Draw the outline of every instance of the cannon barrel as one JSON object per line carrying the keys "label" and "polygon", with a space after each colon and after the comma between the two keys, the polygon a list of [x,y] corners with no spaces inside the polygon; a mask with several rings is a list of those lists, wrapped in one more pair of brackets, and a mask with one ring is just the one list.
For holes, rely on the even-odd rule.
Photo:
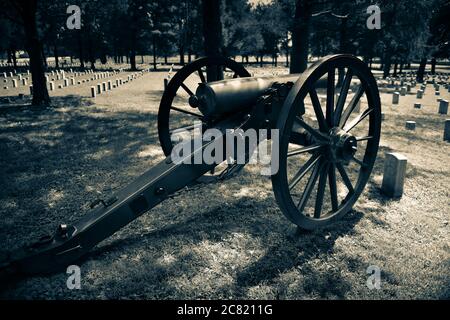
{"label": "cannon barrel", "polygon": [[258,98],[262,96],[274,83],[286,83],[290,82],[295,83],[301,74],[292,74],[283,76],[269,77],[260,77],[238,78],[213,82],[207,83],[200,83],[196,91],[195,95],[190,98],[190,105],[199,109],[203,115],[214,118],[224,114],[229,114],[233,112],[241,110],[255,104]]}

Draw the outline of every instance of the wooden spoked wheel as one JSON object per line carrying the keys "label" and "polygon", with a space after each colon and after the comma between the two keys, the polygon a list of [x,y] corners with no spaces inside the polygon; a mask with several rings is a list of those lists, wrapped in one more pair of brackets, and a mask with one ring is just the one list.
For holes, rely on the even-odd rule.
{"label": "wooden spoked wheel", "polygon": [[189,98],[194,95],[197,87],[200,82],[208,82],[227,79],[228,78],[247,77],[251,76],[244,67],[233,60],[223,57],[204,57],[196,60],[180,69],[169,82],[161,100],[158,115],[158,133],[161,146],[165,155],[168,156],[171,152],[174,146],[174,133],[176,137],[177,132],[190,132],[194,130],[194,124],[201,122],[204,129],[211,127],[213,124],[201,114],[199,110],[190,106],[189,102]]}
{"label": "wooden spoked wheel", "polygon": [[[349,55],[336,55],[326,57],[303,73],[291,89],[282,109],[277,125],[280,132],[279,170],[272,178],[273,189],[278,203],[286,217],[301,228],[312,229],[325,226],[350,211],[362,192],[371,174],[378,150],[381,126],[381,108],[379,94],[375,79],[367,66],[357,58]],[[345,72],[343,81],[338,81],[338,72]],[[318,83],[323,83],[326,78],[326,88]]]}

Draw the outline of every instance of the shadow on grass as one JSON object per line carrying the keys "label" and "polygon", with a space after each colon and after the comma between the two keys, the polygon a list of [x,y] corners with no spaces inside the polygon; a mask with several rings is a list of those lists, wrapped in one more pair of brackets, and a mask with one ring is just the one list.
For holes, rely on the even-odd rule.
{"label": "shadow on grass", "polygon": [[[149,246],[158,254],[145,261],[145,271],[131,272],[127,276],[126,283],[132,285],[146,280],[146,283],[155,282],[164,290],[166,295],[170,293],[173,297],[186,298],[186,292],[178,289],[173,285],[173,279],[182,276],[190,278],[202,273],[202,269],[208,266],[204,256],[192,251],[178,255],[174,265],[164,267],[157,263],[156,258],[167,249],[168,243],[177,243],[177,251],[186,246],[199,248],[206,241],[214,246],[224,241],[224,237],[235,233],[250,235],[252,239],[256,239],[267,247],[263,256],[244,268],[239,270],[235,276],[235,283],[219,286],[215,289],[220,292],[232,292],[233,297],[245,297],[247,289],[258,284],[274,282],[280,274],[293,268],[301,269],[305,279],[303,286],[304,292],[317,294],[323,298],[331,296],[343,298],[351,286],[338,271],[326,272],[315,272],[309,264],[311,260],[332,253],[336,239],[354,232],[353,228],[363,216],[362,212],[352,211],[331,227],[311,232],[296,230],[281,216],[259,214],[255,212],[263,212],[263,208],[270,205],[271,200],[258,201],[252,198],[242,198],[227,205],[197,214],[183,220],[147,233],[134,235],[128,233],[126,237],[94,249],[84,260],[98,260],[111,258],[124,252],[131,252],[135,249]],[[196,293],[188,298],[206,298],[209,294]],[[111,279],[104,285],[115,286],[119,280]],[[247,251],[245,243],[238,243]],[[275,244],[273,240],[274,235],[277,239]],[[149,214],[154,214],[155,208]]]}
{"label": "shadow on grass", "polygon": [[71,95],[52,98],[52,107],[44,108],[24,108],[0,114],[0,151],[3,155],[0,159],[0,197],[2,220],[0,224],[0,238],[8,249],[53,230],[62,217],[70,221],[81,215],[80,205],[93,201],[98,195],[90,189],[108,192],[130,180],[140,172],[145,171],[145,161],[138,154],[149,145],[157,147],[156,130],[156,118],[154,114],[136,111],[114,112],[96,108],[89,99]]}

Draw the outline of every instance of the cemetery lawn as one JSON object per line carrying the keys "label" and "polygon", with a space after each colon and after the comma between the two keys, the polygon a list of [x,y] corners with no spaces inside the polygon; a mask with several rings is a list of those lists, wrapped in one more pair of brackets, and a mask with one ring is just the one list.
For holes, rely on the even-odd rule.
{"label": "cemetery lawn", "polygon": [[[7,299],[352,299],[450,299],[450,202],[450,143],[442,141],[445,116],[437,114],[438,102],[429,84],[420,110],[414,109],[416,87],[411,94],[400,98],[400,106],[391,106],[391,95],[382,88],[382,104],[386,119],[382,125],[381,147],[371,179],[353,210],[340,221],[327,229],[310,232],[299,231],[283,216],[274,199],[270,178],[260,176],[258,167],[249,166],[238,176],[219,184],[212,184],[190,190],[166,201],[101,243],[81,263],[81,290],[69,290],[66,285],[67,276],[65,272],[43,277],[35,277],[1,284],[0,298]],[[99,197],[106,197],[164,158],[157,137],[156,119],[166,71],[148,73],[134,81],[94,99],[89,97],[91,83],[52,92],[53,107],[42,109],[21,106],[22,101],[14,101],[0,110],[0,178],[0,241],[2,250],[16,248],[54,231],[59,223],[70,224],[82,216],[92,201]],[[400,152],[408,158],[404,196],[398,200],[387,199],[380,192],[385,152]],[[375,265],[381,269],[381,289],[369,289],[367,268]],[[407,120],[417,121],[416,131],[407,131],[404,127]],[[0,95],[16,97],[19,92],[2,90]],[[441,97],[449,100],[450,94],[442,88]]]}

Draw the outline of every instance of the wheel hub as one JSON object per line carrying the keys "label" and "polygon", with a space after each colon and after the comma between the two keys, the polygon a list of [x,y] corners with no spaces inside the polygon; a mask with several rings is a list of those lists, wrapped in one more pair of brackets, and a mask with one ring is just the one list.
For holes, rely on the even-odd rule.
{"label": "wheel hub", "polygon": [[330,152],[331,160],[335,162],[347,162],[352,159],[357,150],[357,142],[356,138],[352,135],[339,128],[334,128],[330,130]]}

